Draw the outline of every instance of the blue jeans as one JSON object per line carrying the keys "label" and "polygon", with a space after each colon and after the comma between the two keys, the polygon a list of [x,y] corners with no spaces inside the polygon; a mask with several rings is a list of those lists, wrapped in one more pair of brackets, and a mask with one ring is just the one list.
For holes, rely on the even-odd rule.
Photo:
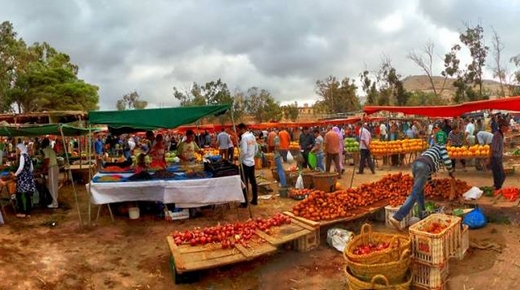
{"label": "blue jeans", "polygon": [[324,153],[322,152],[320,153],[316,153],[316,168],[323,172],[325,171],[324,162]]}
{"label": "blue jeans", "polygon": [[430,169],[428,164],[419,161],[415,161],[412,166],[412,172],[414,180],[412,191],[404,203],[394,215],[393,217],[398,221],[402,221],[405,217],[412,209],[416,201],[419,209],[419,218],[423,219],[423,212],[425,211],[424,190],[427,181],[430,174]]}
{"label": "blue jeans", "polygon": [[280,182],[280,186],[282,187],[286,187],[286,178],[282,163],[282,156],[275,158],[276,167]]}

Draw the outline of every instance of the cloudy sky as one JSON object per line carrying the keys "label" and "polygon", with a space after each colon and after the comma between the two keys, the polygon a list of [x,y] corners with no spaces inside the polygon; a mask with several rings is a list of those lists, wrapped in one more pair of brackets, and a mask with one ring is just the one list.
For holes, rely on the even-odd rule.
{"label": "cloudy sky", "polygon": [[[299,105],[316,100],[314,83],[329,76],[356,78],[363,69],[376,70],[383,56],[390,58],[394,67],[404,76],[422,73],[406,56],[411,49],[420,50],[428,40],[435,44],[435,53],[442,56],[456,41],[466,22],[472,25],[480,23],[484,28],[487,44],[491,46],[491,26],[497,31],[505,46],[502,58],[507,59],[520,52],[520,40],[517,29],[520,12],[520,1],[452,0],[356,0],[311,0],[152,0],[146,1],[114,0],[56,0],[52,1],[30,0],[0,0],[0,21],[11,21],[18,35],[29,44],[46,41],[59,50],[70,55],[73,63],[80,66],[79,77],[100,87],[100,107],[104,110],[115,109],[116,100],[134,90],[153,107],[179,105],[172,95],[174,86],[184,90],[193,82],[201,84],[221,78],[232,91],[236,89],[246,90],[253,86],[269,90],[277,100],[283,103],[298,101]],[[438,60],[436,70],[437,75],[442,69],[442,63]]]}

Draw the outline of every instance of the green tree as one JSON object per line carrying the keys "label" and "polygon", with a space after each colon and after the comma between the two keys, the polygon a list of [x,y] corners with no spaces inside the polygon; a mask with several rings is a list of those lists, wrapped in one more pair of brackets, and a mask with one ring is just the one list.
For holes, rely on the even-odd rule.
{"label": "green tree", "polygon": [[29,112],[60,110],[94,110],[98,109],[99,96],[97,87],[78,79],[78,66],[72,63],[68,55],[58,51],[47,43],[35,43],[28,47],[22,39],[17,39],[17,35],[11,23],[3,22],[0,26],[0,95],[1,101],[0,110],[9,111],[13,104],[20,113]]}
{"label": "green tree", "polygon": [[348,77],[343,79],[341,82],[332,76],[330,76],[323,80],[318,80],[316,83],[316,92],[321,98],[320,103],[323,107],[326,113],[332,114],[356,111],[360,109],[359,99],[356,94],[357,87],[352,79],[351,81]]}
{"label": "green tree", "polygon": [[139,94],[135,91],[132,92],[125,95],[121,99],[117,101],[116,106],[117,110],[121,110],[140,109],[144,109],[147,107],[148,103],[147,101],[141,100]]}
{"label": "green tree", "polygon": [[256,87],[251,87],[246,94],[246,102],[247,112],[259,123],[267,121],[280,121],[282,118],[282,110],[280,106],[279,102],[275,101],[270,92],[264,89],[260,89]]}
{"label": "green tree", "polygon": [[456,89],[455,95],[453,97],[453,102],[458,103],[464,102],[467,98],[466,96],[467,86],[465,79],[464,74],[460,67],[460,61],[457,56],[458,50],[459,52],[462,46],[456,44],[451,48],[450,52],[446,53],[444,59],[444,70],[440,73],[445,77],[450,77],[455,78],[453,85]]}
{"label": "green tree", "polygon": [[360,74],[360,80],[362,84],[362,89],[365,93],[366,97],[365,105],[376,105],[377,102],[379,97],[379,93],[376,86],[376,82],[371,79],[370,74],[368,70],[366,70],[361,73]]}
{"label": "green tree", "polygon": [[395,104],[399,106],[404,106],[409,98],[409,94],[404,88],[403,84],[401,80],[401,75],[397,73],[396,69],[392,65],[390,59],[386,58],[383,58],[378,74],[378,81],[380,84],[380,96],[381,100],[377,102],[385,105]]}
{"label": "green tree", "polygon": [[484,44],[484,31],[482,26],[478,25],[474,27],[470,27],[466,24],[466,31],[460,35],[460,41],[469,49],[472,59],[471,63],[467,67],[467,71],[465,76],[468,83],[475,85],[479,87],[478,99],[483,99],[483,70],[485,63],[486,58],[489,47]]}
{"label": "green tree", "polygon": [[291,122],[296,122],[297,118],[298,120],[299,111],[297,102],[292,103],[294,104],[285,105],[287,106],[282,106],[283,114],[284,114],[284,118],[293,121]]}
{"label": "green tree", "polygon": [[406,104],[408,106],[430,106],[447,105],[447,101],[440,96],[435,94],[434,92],[415,91],[410,93],[410,96]]}
{"label": "green tree", "polygon": [[516,68],[516,69],[511,75],[508,87],[509,95],[511,96],[515,96],[520,95],[520,54],[510,58],[510,63],[514,64]]}

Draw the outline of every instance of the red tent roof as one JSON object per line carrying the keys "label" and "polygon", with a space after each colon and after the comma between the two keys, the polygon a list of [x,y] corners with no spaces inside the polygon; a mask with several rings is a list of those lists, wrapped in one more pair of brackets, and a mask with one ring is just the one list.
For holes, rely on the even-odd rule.
{"label": "red tent roof", "polygon": [[380,111],[397,112],[412,115],[420,115],[432,117],[456,117],[468,112],[491,109],[513,111],[520,111],[520,96],[515,96],[501,99],[477,101],[454,105],[446,106],[365,106],[363,109],[366,114],[372,114]]}

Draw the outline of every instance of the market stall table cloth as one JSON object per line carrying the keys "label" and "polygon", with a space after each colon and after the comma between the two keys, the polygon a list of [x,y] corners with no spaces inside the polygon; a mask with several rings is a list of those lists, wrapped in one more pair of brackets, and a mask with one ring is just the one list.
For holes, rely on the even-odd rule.
{"label": "market stall table cloth", "polygon": [[[215,178],[184,180],[155,180],[151,181],[103,182],[86,184],[87,191],[91,188],[91,203],[98,205],[118,202],[133,201],[160,201],[164,203],[175,203],[178,208],[198,207],[210,204],[219,204],[231,202],[243,202],[245,201],[242,191],[242,182],[239,175],[231,176]],[[118,174],[124,176],[129,176],[133,174]],[[102,176],[99,172],[96,176]]]}

